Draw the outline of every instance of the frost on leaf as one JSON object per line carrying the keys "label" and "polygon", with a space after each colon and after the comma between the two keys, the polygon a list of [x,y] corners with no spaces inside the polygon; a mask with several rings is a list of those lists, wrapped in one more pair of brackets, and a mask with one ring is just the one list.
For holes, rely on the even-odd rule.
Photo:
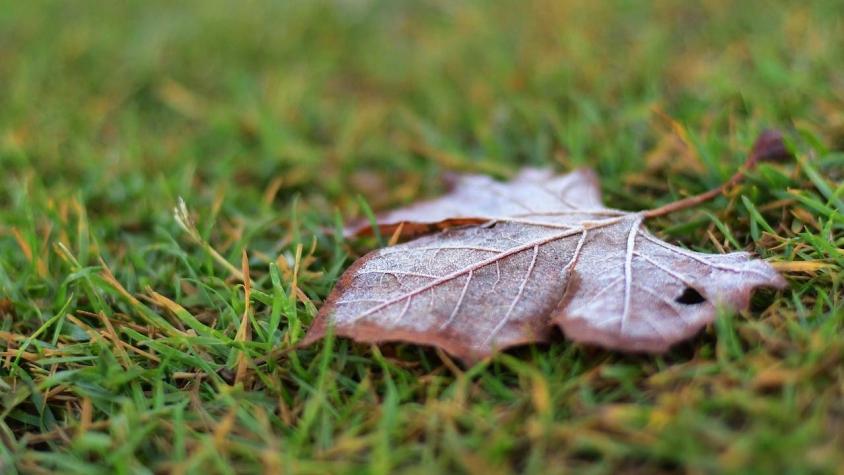
{"label": "frost on leaf", "polygon": [[[596,175],[590,170],[581,169],[564,176],[553,176],[550,170],[526,168],[510,182],[502,183],[484,175],[462,175],[454,177],[451,192],[442,198],[426,201],[378,216],[378,224],[382,234],[391,235],[401,223],[401,234],[406,237],[422,234],[437,229],[469,224],[478,224],[498,218],[508,218],[512,221],[520,218],[526,222],[534,221],[543,222],[547,219],[556,221],[561,213],[576,211],[582,216],[589,210],[604,212]],[[361,220],[345,228],[346,237],[369,233],[371,229],[369,221]]]}
{"label": "frost on leaf", "polygon": [[[366,342],[403,341],[436,346],[465,361],[475,361],[507,347],[548,340],[556,323],[571,340],[632,352],[663,352],[713,320],[719,307],[735,310],[746,309],[752,289],[763,286],[782,288],[786,282],[768,264],[743,252],[723,255],[703,254],[672,245],[653,236],[642,225],[646,213],[631,213],[603,207],[595,174],[584,169],[562,176],[530,168],[508,183],[501,183],[484,176],[464,176],[447,196],[382,215],[377,223],[388,233],[404,222],[403,231],[411,235],[447,223],[465,224],[401,244],[370,252],[348,269],[321,309],[304,343],[323,337],[331,324],[335,334]],[[349,228],[348,234],[365,232],[363,228]]]}

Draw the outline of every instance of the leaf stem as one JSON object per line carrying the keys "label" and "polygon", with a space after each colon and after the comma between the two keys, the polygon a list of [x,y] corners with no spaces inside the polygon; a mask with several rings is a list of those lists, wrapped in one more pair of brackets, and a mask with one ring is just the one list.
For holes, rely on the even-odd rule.
{"label": "leaf stem", "polygon": [[774,130],[765,130],[757,138],[745,162],[731,178],[720,186],[700,194],[685,198],[642,213],[646,219],[665,215],[692,207],[721,195],[729,189],[744,180],[747,172],[754,168],[759,161],[777,161],[791,158],[791,154],[784,142],[781,132]]}

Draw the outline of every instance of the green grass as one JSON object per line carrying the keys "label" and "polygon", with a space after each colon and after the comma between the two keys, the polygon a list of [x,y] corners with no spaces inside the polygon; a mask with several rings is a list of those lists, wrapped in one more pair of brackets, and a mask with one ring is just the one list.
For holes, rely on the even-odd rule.
{"label": "green grass", "polygon": [[[469,1],[199,2],[0,2],[0,473],[470,473],[840,473],[844,464],[844,251],[844,3],[837,1],[785,2],[653,2]],[[648,208],[719,185],[736,170],[757,133],[772,126],[785,131],[796,153],[796,162],[763,165],[727,197],[650,224],[665,239],[708,252],[748,249],[780,267],[791,282],[786,292],[758,292],[751,311],[721,318],[699,336],[662,356],[632,356],[559,342],[513,350],[471,368],[460,368],[432,350],[408,345],[367,346],[340,339],[293,351],[341,271],[377,242],[340,240],[333,231],[344,220],[437,194],[447,171],[482,172],[505,178],[524,165],[597,168],[609,205],[627,209]],[[172,214],[182,196],[195,226],[185,233]],[[241,272],[244,250],[253,284],[247,303]]]}

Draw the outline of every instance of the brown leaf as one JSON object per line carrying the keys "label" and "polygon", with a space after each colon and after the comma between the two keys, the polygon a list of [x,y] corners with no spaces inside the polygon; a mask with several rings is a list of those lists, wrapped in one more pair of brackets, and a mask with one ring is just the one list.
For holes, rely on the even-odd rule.
{"label": "brown leaf", "polygon": [[[408,237],[457,226],[482,223],[499,218],[515,218],[526,215],[533,219],[542,219],[542,213],[559,214],[562,205],[565,209],[603,209],[596,175],[590,170],[583,169],[564,176],[553,176],[550,170],[527,168],[510,182],[502,183],[484,175],[459,175],[451,177],[451,191],[444,197],[420,203],[378,216],[377,224],[383,235],[392,235],[402,223],[401,237]],[[359,221],[344,229],[347,237],[372,233],[369,222]]]}
{"label": "brown leaf", "polygon": [[447,196],[383,215],[378,221],[385,232],[405,223],[404,228],[439,226],[452,221],[483,223],[455,228],[369,253],[348,269],[320,311],[305,341],[305,345],[323,337],[331,324],[336,334],[364,342],[404,341],[436,346],[469,363],[511,346],[549,340],[554,323],[572,340],[632,352],[663,352],[673,344],[691,336],[713,320],[719,307],[733,310],[746,309],[752,289],[762,286],[784,288],[785,282],[770,265],[743,252],[720,255],[698,253],[660,241],[642,226],[648,212],[627,212],[603,207],[596,176],[587,169],[556,177],[547,171],[528,169],[506,184],[481,176],[466,176]]}

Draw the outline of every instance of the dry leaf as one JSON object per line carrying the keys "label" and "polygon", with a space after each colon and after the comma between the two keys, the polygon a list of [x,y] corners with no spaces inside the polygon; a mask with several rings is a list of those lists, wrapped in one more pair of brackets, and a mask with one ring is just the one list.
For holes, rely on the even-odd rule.
{"label": "dry leaf", "polygon": [[[527,214],[534,218],[544,213],[556,213],[560,211],[560,199],[570,204],[569,208],[581,206],[586,209],[602,207],[599,187],[594,173],[588,170],[581,170],[562,177],[554,177],[550,170],[524,169],[515,179],[505,184],[483,175],[460,175],[452,177],[451,190],[445,197],[417,204],[378,216],[378,223],[381,234],[392,235],[399,226],[403,224],[401,235],[407,237],[426,233],[435,230],[470,224],[480,224],[495,218],[507,217],[512,218]],[[344,229],[347,237],[372,233],[370,223],[363,219]]]}
{"label": "dry leaf", "polygon": [[321,309],[304,343],[308,344],[324,336],[331,324],[336,334],[364,342],[404,341],[437,346],[465,361],[475,361],[507,347],[548,340],[556,323],[571,340],[627,351],[660,352],[695,333],[713,320],[719,307],[734,310],[746,309],[752,290],[762,286],[781,288],[787,283],[770,265],[743,252],[719,255],[694,252],[659,240],[643,228],[643,220],[672,205],[647,212],[627,212],[603,207],[595,174],[584,169],[559,177],[549,172],[529,169],[505,184],[483,176],[464,176],[447,196],[383,215],[378,222],[386,233],[403,223],[411,234],[447,223],[481,223],[451,229],[369,253],[348,269]]}

